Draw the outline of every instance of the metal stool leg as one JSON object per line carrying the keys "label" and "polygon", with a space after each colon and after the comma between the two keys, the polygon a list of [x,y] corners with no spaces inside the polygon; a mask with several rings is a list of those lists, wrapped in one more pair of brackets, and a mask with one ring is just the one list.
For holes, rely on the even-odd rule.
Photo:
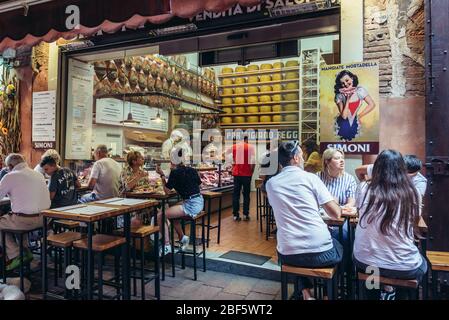
{"label": "metal stool leg", "polygon": [[[211,216],[211,204],[212,200],[210,197],[208,200],[207,223],[207,247],[209,247],[210,235]],[[202,223],[204,224],[204,219],[201,220],[203,221]],[[201,240],[204,241],[204,240],[205,239]]]}
{"label": "metal stool leg", "polygon": [[[185,269],[185,254],[183,250],[181,250],[181,265],[182,269]],[[183,232],[184,236],[185,234],[185,223],[183,219],[181,222],[181,224]],[[190,241],[190,236],[189,239]]]}
{"label": "metal stool leg", "polygon": [[[175,262],[174,245],[174,220],[172,220],[170,221],[171,237],[171,254],[172,272],[172,276],[175,277]],[[164,246],[163,250],[165,250],[165,248]],[[165,243],[164,245],[165,247]]]}
{"label": "metal stool leg", "polygon": [[133,243],[133,249],[132,253],[133,265],[133,295],[136,296],[137,294],[137,286],[136,271],[137,267],[136,266],[136,257],[137,253],[136,244],[136,239],[134,238],[132,239]]}
{"label": "metal stool leg", "polygon": [[217,241],[218,245],[220,242],[220,237],[221,225],[221,221],[222,205],[222,197],[220,196],[219,200],[218,217],[218,226]]}
{"label": "metal stool leg", "polygon": [[19,239],[20,243],[19,247],[20,253],[20,267],[19,271],[20,277],[20,289],[23,293],[24,291],[24,263],[23,259],[24,254],[23,239],[23,234],[19,234]]}
{"label": "metal stool leg", "polygon": [[144,238],[141,238],[140,241],[141,241],[140,245],[141,257],[141,266],[140,270],[141,276],[141,296],[142,300],[145,300],[145,272],[144,268],[145,264],[145,259],[144,242]]}
{"label": "metal stool leg", "polygon": [[2,240],[2,248],[3,252],[2,257],[2,270],[3,284],[6,284],[6,258],[7,254],[6,249],[6,236],[5,232],[1,232]]}
{"label": "metal stool leg", "polygon": [[197,269],[196,252],[196,224],[194,220],[191,223],[192,228],[193,242],[193,255],[194,273],[194,279],[196,282],[197,278]]}
{"label": "metal stool leg", "polygon": [[[203,215],[202,220],[202,245],[203,267],[203,272],[206,272],[206,254],[205,237],[205,228],[204,226],[205,218]],[[209,239],[207,243],[208,245],[209,243]]]}
{"label": "metal stool leg", "polygon": [[102,300],[103,298],[103,252],[100,252],[98,258],[98,300]]}
{"label": "metal stool leg", "polygon": [[284,300],[288,300],[288,274],[284,272],[281,272],[281,299]]}
{"label": "metal stool leg", "polygon": [[158,301],[159,299],[160,301],[160,271],[159,260],[159,232],[156,232],[154,236],[154,256],[155,262],[154,266],[156,275],[155,282],[155,295]]}

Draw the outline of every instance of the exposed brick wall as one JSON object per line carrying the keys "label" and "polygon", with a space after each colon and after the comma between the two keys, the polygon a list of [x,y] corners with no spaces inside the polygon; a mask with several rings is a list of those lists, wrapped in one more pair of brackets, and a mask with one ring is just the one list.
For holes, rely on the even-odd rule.
{"label": "exposed brick wall", "polygon": [[380,96],[389,97],[425,96],[424,59],[424,25],[425,21],[423,0],[365,0],[365,23],[364,60],[378,60],[380,64]]}

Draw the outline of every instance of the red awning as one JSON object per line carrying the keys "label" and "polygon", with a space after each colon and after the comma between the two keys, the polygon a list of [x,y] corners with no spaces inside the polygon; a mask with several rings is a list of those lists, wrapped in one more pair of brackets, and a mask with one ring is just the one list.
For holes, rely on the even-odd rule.
{"label": "red awning", "polygon": [[[148,23],[155,24],[162,24],[175,17],[190,18],[203,11],[221,12],[237,4],[244,6],[257,5],[262,0],[124,0],[56,0],[30,6],[25,17],[23,8],[0,13],[0,53],[9,48],[31,47],[42,41],[53,42],[60,38],[71,39],[79,35],[89,37],[99,32],[108,33],[113,33],[124,28],[131,29],[136,29]],[[73,24],[71,17],[77,17],[72,15],[75,11],[70,11],[72,5],[76,5],[79,9],[79,25],[75,28],[67,28],[67,22]]]}

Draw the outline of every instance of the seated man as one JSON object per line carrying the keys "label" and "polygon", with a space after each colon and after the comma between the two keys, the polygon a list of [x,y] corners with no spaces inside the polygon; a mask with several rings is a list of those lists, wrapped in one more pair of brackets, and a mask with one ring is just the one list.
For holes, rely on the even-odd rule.
{"label": "seated man", "polygon": [[[49,193],[43,175],[29,168],[21,154],[9,154],[5,161],[10,170],[0,183],[0,198],[9,195],[12,210],[11,214],[5,215],[0,217],[0,232],[5,229],[20,230],[31,230],[43,226],[43,220],[40,212],[50,208],[51,203]],[[19,254],[19,247],[11,234],[6,234],[6,251],[3,247],[3,253],[7,255],[9,262],[7,266],[7,270],[11,270],[19,266],[20,261]],[[32,260],[32,253],[27,249],[24,258],[25,262]],[[26,246],[27,241],[23,244]]]}
{"label": "seated man", "polygon": [[77,204],[77,197],[76,188],[80,188],[81,186],[75,174],[69,168],[60,167],[52,156],[46,156],[41,160],[40,166],[49,177],[50,175],[50,181],[48,185],[51,201],[51,208],[55,208],[73,205]]}
{"label": "seated man", "polygon": [[82,197],[80,201],[84,203],[112,197],[118,197],[119,195],[121,167],[116,161],[108,157],[108,149],[106,145],[99,145],[96,149],[94,154],[96,161],[93,166],[88,184],[88,188],[93,190],[93,192]]}
{"label": "seated man", "polygon": [[[279,259],[284,264],[300,267],[310,268],[331,267],[341,262],[343,255],[343,248],[337,240],[332,238],[327,226],[321,217],[319,210],[321,205],[331,218],[339,218],[341,214],[341,209],[318,176],[304,171],[304,162],[301,149],[298,141],[282,143],[278,149],[278,157],[282,170],[268,181],[266,187],[268,198],[273,210],[277,227],[277,248]],[[310,292],[311,284],[308,278],[300,278],[300,285],[304,300],[313,299]]]}

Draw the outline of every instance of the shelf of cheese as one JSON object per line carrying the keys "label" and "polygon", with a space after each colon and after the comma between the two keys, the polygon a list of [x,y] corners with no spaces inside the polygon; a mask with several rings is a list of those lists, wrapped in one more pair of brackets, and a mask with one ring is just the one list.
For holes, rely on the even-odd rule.
{"label": "shelf of cheese", "polygon": [[241,126],[274,126],[293,125],[297,125],[300,123],[297,121],[283,121],[281,122],[257,122],[253,123],[249,122],[237,123],[221,123],[220,126],[225,126],[227,127],[232,126],[236,127]]}
{"label": "shelf of cheese", "polygon": [[251,96],[271,95],[278,94],[279,94],[298,93],[298,89],[293,89],[295,90],[289,90],[273,91],[269,91],[250,93],[232,94],[226,95],[222,95],[219,97],[223,98],[232,97]]}
{"label": "shelf of cheese", "polygon": [[287,67],[279,69],[269,69],[254,71],[249,71],[234,73],[225,73],[218,75],[218,78],[228,78],[241,77],[265,74],[282,73],[292,71],[299,71],[299,66],[294,66],[296,67]]}
{"label": "shelf of cheese", "polygon": [[286,100],[284,101],[274,101],[262,102],[246,103],[238,104],[238,105],[234,103],[232,104],[216,104],[217,107],[225,107],[244,106],[256,106],[263,105],[289,104],[299,103],[299,100],[292,100],[288,101]]}
{"label": "shelf of cheese", "polygon": [[273,85],[282,83],[299,82],[300,79],[298,78],[294,79],[287,79],[271,81],[258,82],[248,83],[237,84],[225,85],[220,85],[217,87],[221,88],[225,88],[244,87],[256,86],[267,85]]}
{"label": "shelf of cheese", "polygon": [[297,111],[286,111],[270,112],[266,112],[248,113],[232,113],[222,114],[218,115],[221,117],[238,116],[250,116],[269,115],[274,115],[293,114],[298,114],[299,110],[295,110]]}

